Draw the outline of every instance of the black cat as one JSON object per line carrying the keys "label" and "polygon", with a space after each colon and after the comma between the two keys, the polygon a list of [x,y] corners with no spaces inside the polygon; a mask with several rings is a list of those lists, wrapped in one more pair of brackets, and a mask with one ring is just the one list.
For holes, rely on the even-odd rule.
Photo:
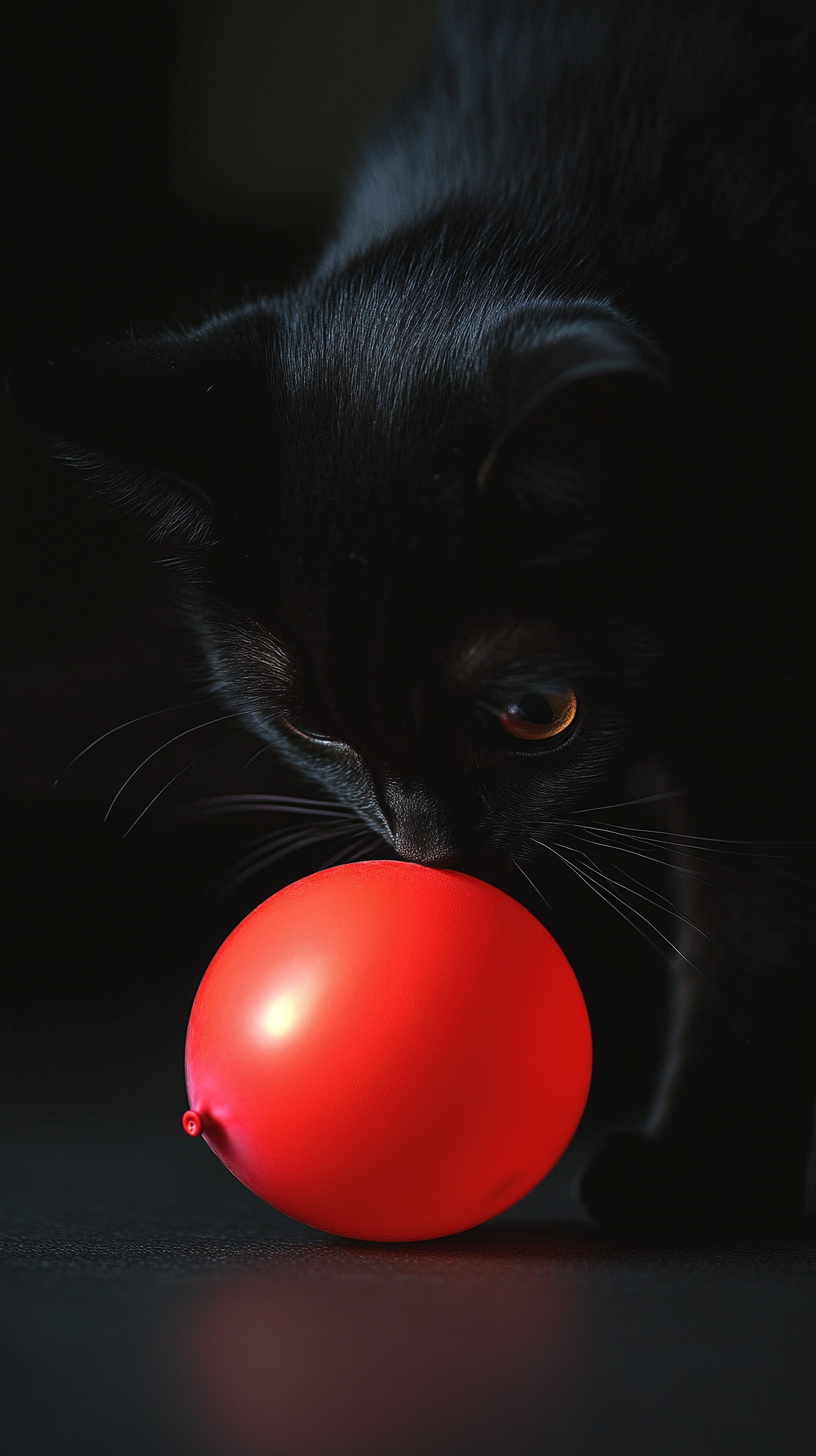
{"label": "black cat", "polygon": [[[816,992],[805,852],[812,821],[812,433],[805,424],[814,337],[816,6],[791,0],[468,0],[445,9],[428,67],[363,155],[336,234],[312,276],[294,291],[158,338],[61,353],[17,369],[11,394],[72,460],[173,547],[190,615],[218,691],[250,727],[409,858],[495,876],[514,862],[547,891],[548,866],[564,868],[671,951],[675,1007],[654,1114],[646,1133],[617,1138],[601,1151],[583,1182],[587,1207],[608,1225],[660,1228],[778,1226],[799,1216],[814,1094]],[[667,880],[661,888],[639,872],[658,863]]]}

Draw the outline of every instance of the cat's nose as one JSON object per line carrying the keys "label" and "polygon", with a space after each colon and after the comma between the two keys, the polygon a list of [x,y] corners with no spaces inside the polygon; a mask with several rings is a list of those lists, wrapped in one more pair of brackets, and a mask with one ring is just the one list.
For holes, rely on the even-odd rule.
{"label": "cat's nose", "polygon": [[449,817],[442,802],[423,786],[408,786],[390,779],[382,790],[382,807],[390,829],[395,850],[403,858],[438,868],[451,867],[462,857],[462,850],[455,837]]}
{"label": "cat's nose", "polygon": [[401,858],[437,868],[452,868],[462,857],[459,848],[453,842],[451,838],[440,832],[438,825],[430,825],[424,818],[421,822],[399,821],[392,826],[392,836],[394,847]]}
{"label": "cat's nose", "polygon": [[424,865],[428,867],[441,869],[454,868],[461,862],[463,855],[457,851],[445,854],[411,853],[403,853],[399,850],[401,857]]}

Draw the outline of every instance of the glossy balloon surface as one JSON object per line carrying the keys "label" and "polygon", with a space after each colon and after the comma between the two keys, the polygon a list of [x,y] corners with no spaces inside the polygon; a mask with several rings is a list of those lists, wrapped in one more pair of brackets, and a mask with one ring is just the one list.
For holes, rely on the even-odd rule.
{"label": "glossy balloon surface", "polygon": [[404,1240],[432,1238],[471,1227],[508,1207],[541,1180],[569,1144],[585,1105],[591,1073],[591,1035],[584,1001],[571,968],[552,936],[526,909],[494,887],[461,873],[400,862],[382,861],[336,867],[294,883],[263,903],[239,925],[215,956],[199,988],[190,1017],[186,1053],[188,1094],[206,1140],[230,1170],[259,1196],[294,1218],[324,1230],[363,1239]]}

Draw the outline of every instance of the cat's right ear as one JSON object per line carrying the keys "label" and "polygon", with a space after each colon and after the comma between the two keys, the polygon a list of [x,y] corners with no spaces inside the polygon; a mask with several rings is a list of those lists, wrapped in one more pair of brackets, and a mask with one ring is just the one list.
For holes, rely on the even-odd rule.
{"label": "cat's right ear", "polygon": [[596,553],[614,540],[633,509],[642,513],[650,482],[659,476],[673,442],[673,401],[668,388],[665,362],[657,349],[625,320],[600,307],[571,317],[533,313],[511,320],[495,344],[492,371],[498,430],[476,478],[479,495],[496,507],[506,505],[532,542],[538,525],[554,560]]}
{"label": "cat's right ear", "polygon": [[247,465],[228,455],[226,442],[256,442],[262,425],[258,394],[266,373],[257,362],[257,341],[238,323],[229,320],[185,333],[77,349],[63,349],[18,362],[9,375],[6,387],[14,405],[32,424],[52,450],[84,473],[100,491],[144,524],[149,538],[194,554],[218,542],[238,501]]}

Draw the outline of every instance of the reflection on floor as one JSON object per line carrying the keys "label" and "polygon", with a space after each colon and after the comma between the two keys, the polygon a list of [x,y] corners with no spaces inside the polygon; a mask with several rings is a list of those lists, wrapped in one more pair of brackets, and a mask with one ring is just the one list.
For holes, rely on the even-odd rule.
{"label": "reflection on floor", "polygon": [[494,1224],[456,1238],[412,1246],[358,1244],[309,1231],[268,1209],[232,1179],[205,1147],[181,1134],[177,1026],[133,1025],[126,1029],[53,1026],[10,1038],[0,1088],[8,1118],[2,1140],[3,1295],[0,1310],[3,1451],[9,1456],[380,1456],[617,1456],[802,1456],[813,1451],[816,1426],[816,1239],[812,1233],[786,1243],[657,1246],[608,1240],[578,1221],[567,1161],[534,1196]]}

